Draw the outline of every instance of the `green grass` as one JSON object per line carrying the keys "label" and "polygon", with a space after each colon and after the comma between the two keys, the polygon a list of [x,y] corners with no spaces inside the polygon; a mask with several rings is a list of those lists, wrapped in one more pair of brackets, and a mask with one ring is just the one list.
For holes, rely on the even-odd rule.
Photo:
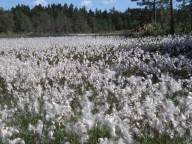
{"label": "green grass", "polygon": [[[148,127],[146,124],[146,128],[143,134],[143,136],[140,136],[134,135],[133,140],[134,138],[134,143],[137,144],[187,144],[186,142],[188,138],[190,138],[189,130],[186,130],[182,137],[177,134],[179,133],[174,133],[173,137],[169,137],[171,136],[167,133],[166,132],[162,133],[161,133],[157,130],[153,128],[150,128],[149,124]],[[152,135],[154,136],[150,136],[150,133],[154,134]]]}
{"label": "green grass", "polygon": [[146,74],[139,68],[135,66],[136,67],[131,67],[126,70],[122,72],[122,76],[127,77],[129,77],[133,75],[144,77],[146,77]]}
{"label": "green grass", "polygon": [[20,111],[22,112],[17,111],[19,112],[15,113],[14,117],[15,117],[13,121],[15,126],[19,129],[19,134],[17,135],[16,136],[24,140],[26,143],[31,144],[35,143],[36,142],[42,142],[43,140],[40,135],[37,134],[32,132],[29,132],[28,128],[29,124],[36,125],[38,122],[38,120],[42,119],[42,116],[38,114],[34,113],[36,112],[29,113],[31,112],[24,112]]}
{"label": "green grass", "polygon": [[81,115],[81,112],[78,111],[78,109],[82,109],[82,107],[79,101],[79,99],[80,98],[77,97],[73,98],[73,99],[70,104],[71,107],[75,115]]}
{"label": "green grass", "polygon": [[13,33],[0,33],[0,38],[21,38],[25,37],[23,38],[32,37],[47,37],[51,36],[55,37],[64,36],[75,36],[79,35],[80,36],[115,36],[124,35],[124,31],[114,31],[112,32],[101,32],[95,33],[79,34],[74,34],[76,33],[72,34],[40,34],[30,33],[26,34],[28,33],[24,34],[20,33],[21,34]]}
{"label": "green grass", "polygon": [[[182,98],[183,97],[187,97],[189,93],[186,91],[182,89],[182,90],[172,93],[167,93],[166,98],[170,99],[174,104],[176,106],[178,106],[179,102],[178,99]],[[180,109],[181,111],[183,110],[181,109]]]}
{"label": "green grass", "polygon": [[180,69],[182,70],[172,70],[168,72],[171,73],[172,76],[176,79],[189,79],[191,75],[190,72],[189,72],[186,70]]}
{"label": "green grass", "polygon": [[[56,122],[53,123],[52,121],[47,121],[45,118],[45,113],[43,114],[40,113],[38,114],[34,112],[25,111],[17,111],[14,116],[13,123],[18,129],[19,131],[19,133],[13,137],[11,138],[13,139],[17,137],[21,138],[22,139],[28,144],[42,143],[47,144],[61,144],[66,142],[70,142],[70,144],[79,144],[79,138],[76,134],[68,132],[65,130],[65,126],[63,124]],[[41,135],[28,129],[29,125],[30,124],[34,126],[38,125],[37,124],[40,119],[43,123],[44,124],[43,128],[42,135]],[[54,125],[55,127],[56,128],[52,131],[54,132],[53,137],[55,138],[51,139],[48,134],[49,130],[49,128]]]}
{"label": "green grass", "polygon": [[55,144],[60,144],[66,142],[70,142],[70,144],[79,144],[80,142],[79,143],[79,138],[76,134],[67,132],[65,131],[65,127],[62,125],[56,124],[56,129],[54,135],[55,139],[51,142]]}
{"label": "green grass", "polygon": [[89,139],[87,144],[97,144],[99,143],[98,139],[99,141],[99,138],[110,138],[110,132],[107,126],[105,125],[97,124],[98,125],[94,125],[96,126],[91,129],[91,131],[90,129],[88,133],[89,135]]}
{"label": "green grass", "polygon": [[14,106],[16,103],[16,99],[13,97],[12,92],[8,91],[6,81],[3,77],[0,76],[0,105],[2,106],[6,106],[8,108],[14,107]]}
{"label": "green grass", "polygon": [[121,108],[119,104],[119,100],[117,98],[115,94],[109,91],[108,92],[107,101],[110,106],[106,113],[109,114],[111,114],[114,107],[118,110],[122,109]]}
{"label": "green grass", "polygon": [[24,38],[22,37],[26,38],[30,36],[27,34],[16,34],[12,33],[8,34],[4,33],[0,33],[0,38]]}
{"label": "green grass", "polygon": [[156,137],[152,138],[147,135],[143,137],[139,137],[135,138],[135,144],[186,144],[186,138],[184,137],[178,137],[170,138],[170,136],[166,134],[163,134],[159,136],[154,136]]}
{"label": "green grass", "polygon": [[69,87],[74,90],[75,96],[82,96],[86,93],[85,92],[82,88],[83,86],[80,84],[74,85],[76,84],[70,84]]}

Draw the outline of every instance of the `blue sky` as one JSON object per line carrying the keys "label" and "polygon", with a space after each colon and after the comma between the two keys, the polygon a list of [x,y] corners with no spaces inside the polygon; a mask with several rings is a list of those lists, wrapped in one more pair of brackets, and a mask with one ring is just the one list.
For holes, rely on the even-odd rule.
{"label": "blue sky", "polygon": [[78,7],[83,7],[81,6],[85,5],[87,9],[91,9],[95,10],[97,8],[103,10],[107,9],[108,10],[112,8],[113,7],[115,7],[115,9],[120,11],[124,11],[129,7],[139,7],[136,4],[136,2],[132,2],[129,0],[0,0],[0,7],[3,7],[5,9],[10,9],[12,7],[16,6],[18,4],[23,4],[31,6],[29,7],[33,7],[37,4],[41,4],[45,6],[48,4],[57,3],[55,4],[59,3],[64,4],[64,3],[71,4],[71,3]]}

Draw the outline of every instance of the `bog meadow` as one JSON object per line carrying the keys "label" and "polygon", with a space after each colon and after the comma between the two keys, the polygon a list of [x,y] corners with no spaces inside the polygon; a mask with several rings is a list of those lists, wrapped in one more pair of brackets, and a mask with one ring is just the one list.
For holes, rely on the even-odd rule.
{"label": "bog meadow", "polygon": [[[174,26],[170,17],[168,21],[166,15],[170,15],[169,10],[164,7],[156,7],[154,17],[143,19],[139,16],[147,16],[147,13],[154,12],[149,6],[144,9],[128,9],[127,12],[131,15],[126,19],[126,12],[122,13],[115,10],[108,12],[104,11],[88,12],[84,8],[78,9],[69,6],[63,7],[59,5],[54,5],[46,7],[39,5],[31,10],[26,6],[18,6],[8,11],[1,9],[0,16],[0,31],[3,38],[0,39],[0,143],[5,144],[163,144],[190,144],[192,140],[192,40],[191,32],[192,25],[189,13],[191,7],[191,3],[181,8],[174,10],[172,16],[184,14],[174,20]],[[161,19],[158,19],[158,14],[165,12],[165,15],[161,15]],[[76,33],[90,33],[86,34],[76,35]],[[179,19],[187,18],[179,23]],[[142,15],[134,15],[139,12]],[[63,15],[58,14],[64,11]],[[132,17],[135,21],[130,21]]]}

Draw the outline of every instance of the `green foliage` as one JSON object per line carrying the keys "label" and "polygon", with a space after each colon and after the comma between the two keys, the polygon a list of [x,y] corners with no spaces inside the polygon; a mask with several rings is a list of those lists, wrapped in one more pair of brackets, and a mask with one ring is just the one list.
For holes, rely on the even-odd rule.
{"label": "green foliage", "polygon": [[17,111],[14,115],[14,118],[13,122],[17,127],[19,130],[19,134],[17,134],[17,136],[24,140],[26,143],[33,144],[35,142],[41,142],[42,140],[40,136],[36,133],[34,132],[30,132],[28,129],[29,124],[36,125],[38,122],[38,120],[42,119],[42,116],[38,114],[37,114],[34,112],[30,113],[30,112]]}
{"label": "green foliage", "polygon": [[6,81],[3,77],[0,76],[0,105],[5,106],[9,108],[14,106],[16,103],[16,101],[13,97],[12,93],[9,91],[8,92]]}
{"label": "green foliage", "polygon": [[8,94],[7,86],[6,82],[4,78],[0,76],[0,93],[3,94]]}
{"label": "green foliage", "polygon": [[30,37],[30,34],[23,34],[9,33],[0,33],[0,38],[17,38],[24,37],[22,38],[29,37]]}
{"label": "green foliage", "polygon": [[177,24],[176,27],[176,34],[184,34],[192,32],[192,26],[191,22],[183,23],[181,22]]}
{"label": "green foliage", "polygon": [[165,28],[161,29],[161,27],[159,23],[150,23],[152,24],[148,24],[144,25],[142,29],[141,30],[141,35],[146,36],[159,36],[166,35],[168,33],[168,29]]}
{"label": "green foliage", "polygon": [[12,13],[6,12],[2,12],[4,13],[0,13],[0,33],[12,33],[13,31],[14,26],[14,22]]}
{"label": "green foliage", "polygon": [[120,110],[119,100],[117,98],[114,93],[113,93],[109,91],[108,90],[107,102],[108,102],[110,106],[107,112],[107,113],[111,114],[109,113],[112,113],[113,108],[117,108],[115,109]]}
{"label": "green foliage", "polygon": [[[15,137],[19,137],[25,141],[25,143],[31,144],[38,143],[44,143],[49,144],[56,143],[61,144],[59,143],[69,142],[72,144],[78,144],[79,142],[79,137],[75,134],[68,132],[65,131],[65,127],[61,124],[56,122],[54,125],[55,126],[55,130],[53,130],[54,134],[53,135],[53,139],[50,138],[48,134],[50,125],[53,125],[52,122],[48,121],[45,120],[45,116],[34,112],[30,112],[26,111],[25,112],[19,111],[15,113],[14,117],[15,117],[13,122],[17,127],[19,131],[19,133],[18,134],[13,136],[13,138]],[[29,131],[29,124],[31,124],[34,126],[36,126],[37,125],[39,120],[41,120],[42,121],[44,125],[43,128],[42,135],[40,135],[34,131]]]}
{"label": "green foliage", "polygon": [[149,136],[148,135],[143,137],[139,137],[135,138],[135,143],[138,144],[186,144],[186,138],[184,137],[175,137],[171,138],[170,136],[166,134],[163,134],[159,136],[154,136],[153,138]]}
{"label": "green foliage", "polygon": [[131,67],[126,70],[122,72],[122,76],[129,77],[133,75],[144,77],[146,77],[146,74],[143,72],[144,71],[137,67]]}
{"label": "green foliage", "polygon": [[[159,6],[154,9],[153,2],[141,4],[148,6],[144,8],[134,9],[129,8],[124,12],[120,12],[112,8],[109,12],[105,10],[104,11],[98,10],[93,11],[91,10],[87,11],[85,7],[81,8],[74,7],[73,5],[69,5],[65,4],[63,6],[60,4],[53,4],[46,7],[39,5],[31,9],[27,6],[23,5],[18,5],[10,10],[5,11],[4,9],[0,9],[0,33],[10,33],[25,34],[25,36],[57,36],[75,33],[107,33],[117,31],[129,31],[131,36],[140,31],[140,27],[149,27],[146,29],[142,29],[142,36],[153,36],[164,35],[169,33],[170,23],[168,18],[169,16],[169,9],[166,8],[169,4],[161,0],[160,5],[164,4],[165,7]],[[173,10],[173,13],[175,25],[175,30],[176,34],[185,33],[189,33],[192,31],[190,11],[191,11],[191,4],[183,6],[178,9]],[[158,0],[155,2],[159,2]]]}
{"label": "green foliage", "polygon": [[79,113],[78,109],[82,109],[82,107],[80,103],[79,104],[79,100],[76,96],[71,102],[70,105],[72,109],[76,115],[80,115],[80,111]]}
{"label": "green foliage", "polygon": [[174,78],[179,79],[189,79],[191,75],[190,72],[186,71],[188,70],[180,69],[182,70],[174,70],[170,71],[171,75],[173,75]]}
{"label": "green foliage", "polygon": [[104,58],[100,55],[95,55],[89,56],[85,54],[86,55],[79,54],[75,54],[75,56],[74,54],[72,58],[75,60],[77,60],[81,63],[84,63],[82,62],[86,59],[89,60],[89,61],[94,63],[100,61],[98,60],[102,60]]}
{"label": "green foliage", "polygon": [[66,142],[68,142],[72,144],[80,144],[79,139],[79,137],[75,134],[68,132],[65,131],[65,127],[63,125],[57,124],[56,124],[56,129],[54,135],[55,139],[51,142],[53,143],[57,143],[60,144]]}
{"label": "green foliage", "polygon": [[179,101],[178,100],[183,97],[187,97],[188,96],[188,92],[185,91],[185,90],[181,90],[173,93],[167,93],[166,97],[171,100],[172,100],[172,101],[175,105],[176,107],[178,105]]}
{"label": "green foliage", "polygon": [[28,33],[32,31],[32,24],[30,18],[22,12],[18,11],[15,11],[14,14],[14,19],[15,23],[14,26],[14,30],[15,32],[24,33]]}
{"label": "green foliage", "polygon": [[[153,128],[151,128],[147,123],[145,130],[145,131],[142,136],[135,135],[133,136],[134,142],[134,143],[139,144],[186,144],[190,137],[189,131],[187,129],[185,132],[183,135],[184,136],[179,136],[176,132],[171,138],[171,135],[165,132],[163,133],[161,133],[157,130]],[[173,123],[169,124],[172,125],[172,124]]]}
{"label": "green foliage", "polygon": [[110,132],[107,126],[105,125],[97,124],[98,125],[94,125],[96,126],[91,129],[91,131],[90,129],[88,133],[89,137],[88,144],[97,144],[99,143],[98,139],[101,138],[109,138],[110,136]]}
{"label": "green foliage", "polygon": [[75,96],[78,96],[76,97],[81,96],[85,93],[82,88],[82,85],[78,84],[79,85],[72,84],[71,83],[70,88],[74,90],[75,94]]}

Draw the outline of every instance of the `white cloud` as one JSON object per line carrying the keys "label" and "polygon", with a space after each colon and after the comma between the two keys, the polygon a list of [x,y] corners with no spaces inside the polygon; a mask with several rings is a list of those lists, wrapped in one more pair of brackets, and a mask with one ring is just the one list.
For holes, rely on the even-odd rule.
{"label": "white cloud", "polygon": [[117,1],[115,0],[102,0],[102,3],[106,5],[109,4],[115,3]]}
{"label": "white cloud", "polygon": [[34,4],[36,5],[40,5],[39,4],[43,6],[46,6],[47,4],[48,3],[44,0],[34,0]]}
{"label": "white cloud", "polygon": [[81,4],[83,6],[93,6],[93,2],[90,0],[83,0]]}

